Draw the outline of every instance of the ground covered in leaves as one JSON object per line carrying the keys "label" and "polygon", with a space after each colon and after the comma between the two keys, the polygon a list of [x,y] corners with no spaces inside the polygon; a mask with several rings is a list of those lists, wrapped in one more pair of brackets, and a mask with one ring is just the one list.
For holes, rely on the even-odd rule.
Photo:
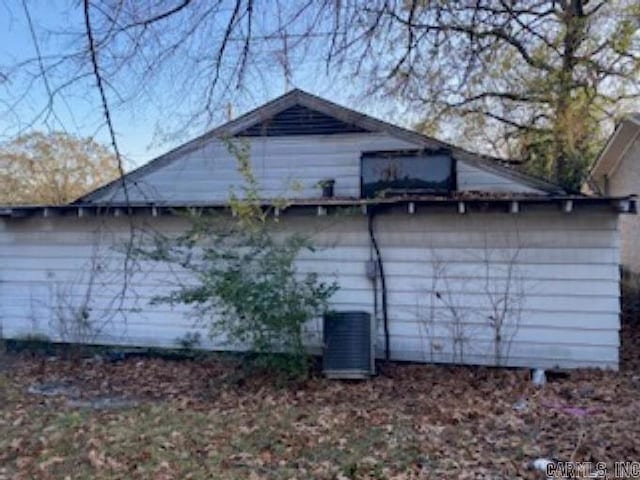
{"label": "ground covered in leaves", "polygon": [[192,479],[303,479],[518,478],[537,479],[545,476],[526,467],[536,457],[597,461],[640,460],[640,410],[639,329],[625,329],[624,367],[619,373],[589,370],[573,371],[540,388],[532,387],[528,371],[419,365],[387,365],[381,375],[367,382],[338,382],[316,377],[302,383],[277,384],[269,375],[244,376],[234,359],[170,360],[154,358],[131,358],[116,362],[97,359],[71,360],[25,355],[4,355],[0,369],[0,479],[55,478]]}

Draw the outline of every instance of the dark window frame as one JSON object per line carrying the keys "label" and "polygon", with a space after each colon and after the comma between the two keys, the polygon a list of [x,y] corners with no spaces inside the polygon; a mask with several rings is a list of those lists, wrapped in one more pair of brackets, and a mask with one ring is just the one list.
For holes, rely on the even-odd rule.
{"label": "dark window frame", "polygon": [[[449,195],[458,190],[457,171],[457,161],[449,149],[439,149],[435,150],[427,149],[408,149],[406,150],[387,150],[365,151],[360,154],[360,198],[369,198],[364,196],[364,180],[363,169],[365,160],[369,158],[408,157],[413,157],[434,155],[446,155],[450,157],[451,161],[451,169],[449,179],[449,184],[445,195]],[[446,192],[432,192],[427,194],[443,196]]]}

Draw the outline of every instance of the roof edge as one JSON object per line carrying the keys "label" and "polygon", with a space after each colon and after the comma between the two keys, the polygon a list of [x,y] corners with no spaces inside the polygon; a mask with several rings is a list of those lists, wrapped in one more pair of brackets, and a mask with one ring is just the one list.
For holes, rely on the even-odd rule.
{"label": "roof edge", "polygon": [[[638,199],[636,195],[618,196],[607,196],[560,195],[556,196],[532,195],[509,195],[493,196],[464,194],[456,197],[402,196],[376,199],[364,199],[352,197],[292,199],[283,204],[281,200],[274,201],[262,200],[259,204],[264,208],[273,208],[281,211],[298,207],[361,207],[366,214],[366,207],[390,206],[397,205],[432,206],[453,205],[457,207],[461,204],[476,205],[506,205],[505,213],[520,213],[520,208],[513,208],[515,203],[529,206],[558,204],[565,213],[572,213],[574,205],[595,206],[609,205],[617,209],[619,213],[635,213]],[[131,213],[141,210],[153,211],[155,209],[208,209],[229,210],[232,206],[227,202],[163,202],[159,203],[147,202],[132,203],[115,203],[107,205],[88,203],[57,205],[28,205],[0,206],[0,217],[22,217],[22,213],[33,214],[41,213],[45,218],[54,212],[76,211],[78,217],[83,217],[88,212],[112,212],[116,215]],[[415,213],[415,209],[409,207],[406,211],[410,214]],[[456,208],[457,213],[466,213],[465,209]]]}
{"label": "roof edge", "polygon": [[[623,118],[616,127],[590,169],[588,177],[591,179],[596,179],[604,175],[611,175],[617,168],[622,158],[630,146],[640,134],[640,113],[633,113]],[[616,143],[624,142],[620,145],[622,153],[611,158],[609,154]],[[619,140],[623,130],[627,127],[631,130],[630,139],[626,140]]]}
{"label": "roof edge", "polygon": [[503,176],[548,194],[567,194],[563,188],[550,182],[503,165],[507,160],[472,152],[443,141],[432,138],[417,132],[388,122],[351,109],[299,89],[295,89],[266,103],[185,143],[174,148],[119,178],[80,197],[71,204],[90,202],[123,182],[135,181],[145,174],[150,173],[169,164],[181,155],[197,149],[211,139],[229,138],[239,132],[296,104],[308,107],[374,132],[383,132],[428,149],[448,149],[456,159],[492,173]]}

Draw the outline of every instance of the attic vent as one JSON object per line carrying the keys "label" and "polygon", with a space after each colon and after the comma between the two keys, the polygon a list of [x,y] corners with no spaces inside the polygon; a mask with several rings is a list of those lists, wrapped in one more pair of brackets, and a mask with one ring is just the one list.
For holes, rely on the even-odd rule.
{"label": "attic vent", "polygon": [[277,136],[300,135],[310,135],[355,133],[368,132],[365,129],[303,106],[295,105],[258,124],[252,126],[238,133],[237,136]]}

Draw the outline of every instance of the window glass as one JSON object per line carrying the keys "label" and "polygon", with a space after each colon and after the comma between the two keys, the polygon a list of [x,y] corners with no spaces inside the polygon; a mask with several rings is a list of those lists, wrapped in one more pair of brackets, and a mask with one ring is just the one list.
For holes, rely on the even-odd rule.
{"label": "window glass", "polygon": [[446,153],[380,153],[365,153],[362,158],[362,197],[391,196],[395,194],[448,193],[453,189],[454,183],[453,159]]}

